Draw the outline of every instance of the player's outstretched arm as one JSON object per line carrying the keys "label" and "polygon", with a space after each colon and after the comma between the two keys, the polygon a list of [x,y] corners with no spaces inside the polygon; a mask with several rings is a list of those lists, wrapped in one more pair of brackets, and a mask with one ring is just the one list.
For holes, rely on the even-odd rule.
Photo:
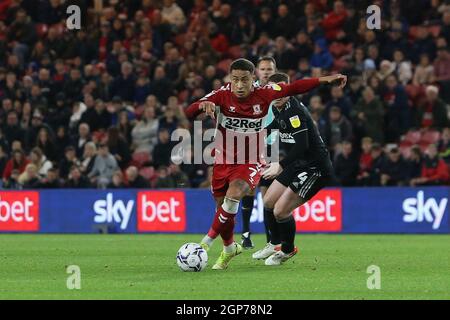
{"label": "player's outstretched arm", "polygon": [[340,74],[336,74],[334,75],[326,76],[318,78],[314,78],[297,80],[289,84],[273,84],[269,86],[267,91],[270,101],[272,101],[279,98],[301,94],[309,91],[315,88],[321,84],[326,84],[337,85],[340,87],[344,87],[347,81],[347,76]]}
{"label": "player's outstretched arm", "polygon": [[213,91],[204,97],[197,101],[193,103],[185,109],[185,113],[188,119],[193,119],[203,113],[205,113],[212,118],[215,119],[215,111],[217,106],[220,105],[221,99],[221,95],[224,91],[222,88],[221,90]]}

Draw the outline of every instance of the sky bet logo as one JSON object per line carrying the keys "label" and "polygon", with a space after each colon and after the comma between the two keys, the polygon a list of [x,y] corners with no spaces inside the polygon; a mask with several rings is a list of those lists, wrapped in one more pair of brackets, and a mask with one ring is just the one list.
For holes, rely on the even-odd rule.
{"label": "sky bet logo", "polygon": [[133,210],[134,205],[134,201],[130,200],[125,203],[123,200],[118,200],[114,201],[113,194],[108,192],[105,200],[98,200],[94,202],[93,208],[96,215],[93,220],[97,223],[116,223],[120,224],[120,229],[124,231],[127,227]]}
{"label": "sky bet logo", "polygon": [[38,192],[0,192],[0,231],[39,231],[39,196]]}
{"label": "sky bet logo", "polygon": [[106,194],[106,199],[101,199],[94,202],[93,207],[95,214],[94,221],[97,223],[117,223],[122,231],[127,230],[133,213],[137,211],[137,230],[140,232],[184,232],[186,227],[185,210],[185,197],[183,192],[159,191],[150,191],[148,192],[137,192],[137,201],[131,200],[122,200],[110,192]]}
{"label": "sky bet logo", "polygon": [[426,199],[423,191],[419,191],[416,197],[408,198],[403,201],[403,211],[406,213],[403,217],[403,221],[407,223],[421,223],[425,222],[432,223],[432,229],[436,230],[440,228],[443,217],[446,211],[448,200],[447,198],[443,198],[438,201],[434,198],[430,198]]}

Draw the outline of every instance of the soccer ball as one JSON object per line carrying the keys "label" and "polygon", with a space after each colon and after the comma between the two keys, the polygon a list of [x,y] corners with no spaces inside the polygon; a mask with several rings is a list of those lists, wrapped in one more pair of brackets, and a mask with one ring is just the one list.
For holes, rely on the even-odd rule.
{"label": "soccer ball", "polygon": [[207,266],[208,256],[206,250],[202,248],[199,244],[193,243],[187,243],[182,245],[177,254],[176,260],[179,267],[182,271],[198,272],[203,270]]}

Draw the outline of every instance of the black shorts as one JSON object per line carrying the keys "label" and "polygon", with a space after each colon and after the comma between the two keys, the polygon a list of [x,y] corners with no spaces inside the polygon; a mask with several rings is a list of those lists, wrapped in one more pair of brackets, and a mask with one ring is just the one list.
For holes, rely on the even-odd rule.
{"label": "black shorts", "polygon": [[280,183],[285,186],[288,187],[296,193],[303,199],[306,201],[310,200],[313,196],[326,186],[332,182],[331,175],[322,173],[321,171],[316,168],[312,167],[307,167],[295,165],[291,165],[286,167],[282,172],[276,179]]}
{"label": "black shorts", "polygon": [[271,180],[264,179],[262,176],[259,183],[260,188],[261,187],[268,187],[266,188],[270,187],[271,183],[275,180],[273,179],[269,179]]}

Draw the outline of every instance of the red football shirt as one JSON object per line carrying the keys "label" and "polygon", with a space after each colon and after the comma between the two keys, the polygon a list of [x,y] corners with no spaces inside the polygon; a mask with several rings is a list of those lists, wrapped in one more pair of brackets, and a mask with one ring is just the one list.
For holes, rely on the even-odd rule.
{"label": "red football shirt", "polygon": [[251,164],[260,162],[262,154],[265,148],[264,141],[265,136],[263,124],[269,110],[269,107],[272,101],[279,98],[301,94],[310,90],[319,85],[318,77],[309,79],[298,80],[288,84],[270,84],[263,86],[254,85],[249,96],[243,99],[236,97],[231,91],[231,84],[227,83],[218,90],[213,91],[198,101],[192,104],[185,110],[186,114],[190,119],[202,113],[199,108],[200,102],[207,101],[213,102],[216,106],[217,116],[217,130],[215,138],[215,163],[239,164],[244,163],[249,163]]}

